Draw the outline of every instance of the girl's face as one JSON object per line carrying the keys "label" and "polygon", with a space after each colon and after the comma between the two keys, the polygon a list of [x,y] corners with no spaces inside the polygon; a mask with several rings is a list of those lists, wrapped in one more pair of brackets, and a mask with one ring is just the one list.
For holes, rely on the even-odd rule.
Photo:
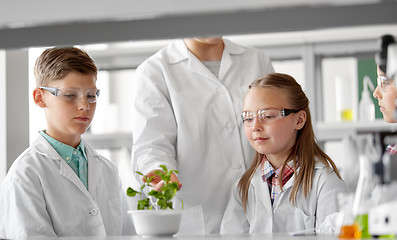
{"label": "girl's face", "polygon": [[[397,91],[393,88],[395,87],[388,87],[383,90],[382,90],[380,86],[378,85],[373,93],[373,95],[377,100],[378,98],[378,104],[380,107],[380,111],[382,112],[384,120],[388,122],[397,122],[394,118],[394,112],[396,108],[395,101],[397,98]],[[377,70],[378,76],[385,76],[384,72],[378,68]]]}
{"label": "girl's face", "polygon": [[275,120],[270,123],[266,123],[266,120],[259,121],[257,116],[258,110],[267,109],[291,109],[291,105],[288,103],[286,95],[283,91],[264,87],[256,87],[249,90],[245,98],[243,108],[243,112],[252,112],[254,115],[251,122],[252,126],[251,127],[247,120],[244,124],[244,130],[247,138],[254,149],[259,153],[267,155],[269,159],[276,159],[285,158],[289,155],[290,149],[295,145],[298,130],[304,126],[306,119],[306,114],[303,110],[296,113],[292,113],[287,116]]}

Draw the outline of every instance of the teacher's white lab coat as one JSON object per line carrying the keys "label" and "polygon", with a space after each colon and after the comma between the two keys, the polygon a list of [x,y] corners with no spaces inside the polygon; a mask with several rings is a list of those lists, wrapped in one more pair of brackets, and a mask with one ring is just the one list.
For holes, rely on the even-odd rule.
{"label": "teacher's white lab coat", "polygon": [[222,221],[221,230],[221,234],[256,233],[291,232],[306,230],[317,228],[320,232],[322,223],[327,229],[331,229],[324,220],[332,214],[337,213],[339,209],[337,198],[338,193],[346,191],[346,187],[343,181],[339,179],[333,170],[328,169],[321,163],[317,163],[315,166],[312,189],[306,199],[303,192],[299,189],[295,207],[288,201],[294,180],[294,174],[284,186],[284,191],[278,194],[272,206],[268,187],[267,183],[262,181],[259,167],[253,177],[249,189],[248,195],[247,212],[243,210],[240,196],[237,187],[237,183],[233,186],[232,195],[229,202]]}
{"label": "teacher's white lab coat", "polygon": [[48,237],[65,236],[94,236],[119,235],[133,233],[133,224],[127,213],[127,204],[125,194],[122,190],[117,168],[114,164],[97,154],[88,143],[84,142],[88,164],[88,191],[75,173],[43,136],[39,134],[33,144],[16,159],[2,183],[0,190],[0,238],[14,238],[44,236]]}
{"label": "teacher's white lab coat", "polygon": [[248,47],[243,47],[224,38],[225,45],[218,78],[199,60],[189,51],[182,40],[177,40],[151,57],[139,66],[133,79],[133,110],[132,114],[133,142],[133,149],[132,158],[134,170],[147,173],[163,164],[170,169],[175,169],[179,171],[179,179],[183,185],[178,195],[183,201],[186,209],[201,204],[204,212],[205,233],[219,233],[220,224],[233,183],[243,174],[253,158],[253,151],[243,132],[241,116],[243,100],[249,84],[254,80],[274,71],[269,59],[261,51]]}

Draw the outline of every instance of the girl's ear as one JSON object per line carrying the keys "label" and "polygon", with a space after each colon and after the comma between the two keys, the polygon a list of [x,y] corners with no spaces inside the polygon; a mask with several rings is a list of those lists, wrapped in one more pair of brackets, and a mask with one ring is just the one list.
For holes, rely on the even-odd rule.
{"label": "girl's ear", "polygon": [[33,97],[35,104],[42,108],[45,108],[46,106],[46,105],[43,98],[43,90],[39,89],[40,88],[35,88],[33,91]]}
{"label": "girl's ear", "polygon": [[307,116],[305,111],[303,110],[302,110],[295,114],[297,114],[297,121],[296,128],[294,129],[298,130],[302,129],[304,126],[305,125]]}

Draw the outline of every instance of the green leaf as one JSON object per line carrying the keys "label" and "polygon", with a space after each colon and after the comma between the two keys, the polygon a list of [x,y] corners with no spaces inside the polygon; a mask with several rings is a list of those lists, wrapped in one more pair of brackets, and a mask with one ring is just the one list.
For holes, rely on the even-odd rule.
{"label": "green leaf", "polygon": [[[157,208],[162,209],[173,209],[173,205],[172,200],[175,196],[175,195],[178,190],[178,183],[171,183],[171,174],[179,172],[175,170],[168,170],[164,164],[160,166],[163,171],[159,170],[155,171],[156,174],[161,177],[164,182],[164,186],[162,187],[160,191],[151,190],[148,195],[156,199],[157,199]],[[146,187],[150,188],[152,184],[150,184],[153,180],[155,176],[149,177],[145,176],[143,173],[136,171],[136,173],[142,176],[144,181],[140,188],[141,192],[139,192],[131,188],[127,188],[127,196],[135,196],[138,194],[143,195],[144,190]],[[149,209],[154,209],[149,198],[146,198],[138,201],[137,208],[138,210]],[[183,201],[182,203],[182,209],[183,207]]]}
{"label": "green leaf", "polygon": [[168,171],[167,167],[164,165],[160,165],[160,166],[163,170],[163,171],[167,173]]}
{"label": "green leaf", "polygon": [[157,203],[158,206],[162,209],[167,209],[167,201],[166,201],[163,199],[159,199]]}
{"label": "green leaf", "polygon": [[149,192],[148,195],[151,196],[152,196],[158,199],[163,197],[163,194],[159,191],[158,191],[153,190]]}
{"label": "green leaf", "polygon": [[166,200],[170,200],[174,197],[175,193],[174,189],[170,188],[166,190],[164,194]]}
{"label": "green leaf", "polygon": [[161,171],[157,170],[159,171],[155,171],[156,174],[160,176],[163,181],[164,179],[165,174]]}
{"label": "green leaf", "polygon": [[150,202],[149,198],[146,198],[142,200],[137,201],[139,202],[138,203],[137,209],[140,210],[144,210],[145,208],[149,208],[150,206]]}
{"label": "green leaf", "polygon": [[137,191],[136,191],[130,187],[128,187],[127,192],[126,191],[127,196],[134,197],[137,195],[135,194],[141,194]]}

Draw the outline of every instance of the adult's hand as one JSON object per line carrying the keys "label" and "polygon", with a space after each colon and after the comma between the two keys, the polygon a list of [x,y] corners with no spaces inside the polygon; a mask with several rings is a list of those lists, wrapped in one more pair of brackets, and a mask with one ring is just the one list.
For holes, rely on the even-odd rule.
{"label": "adult's hand", "polygon": [[[160,191],[163,186],[164,186],[164,182],[158,174],[155,173],[158,171],[160,171],[164,173],[164,171],[159,169],[157,170],[153,170],[147,174],[143,177],[143,181],[145,181],[146,178],[150,178],[153,177],[153,178],[150,184],[155,191]],[[171,175],[170,182],[176,182],[178,185],[178,190],[180,190],[182,186],[182,185],[179,180],[175,173],[172,173]]]}

